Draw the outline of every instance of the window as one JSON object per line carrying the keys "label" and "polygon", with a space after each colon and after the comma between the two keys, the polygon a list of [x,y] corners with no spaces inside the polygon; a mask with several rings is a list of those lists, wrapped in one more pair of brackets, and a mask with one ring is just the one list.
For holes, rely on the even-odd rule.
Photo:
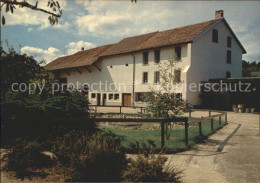
{"label": "window", "polygon": [[174,79],[175,82],[180,83],[181,81],[181,70],[177,69],[179,70],[175,70],[174,73],[175,76]]}
{"label": "window", "polygon": [[61,84],[67,84],[67,78],[60,78],[59,81]]}
{"label": "window", "polygon": [[226,78],[231,78],[231,72],[227,71],[226,74]]}
{"label": "window", "polygon": [[82,91],[87,93],[89,90],[89,85],[88,84],[84,84],[82,87]]}
{"label": "window", "polygon": [[160,61],[160,50],[155,50],[154,53],[154,61],[155,63],[159,63]]}
{"label": "window", "polygon": [[227,47],[231,48],[231,41],[232,43],[231,39],[232,40],[230,36],[227,36]]}
{"label": "window", "polygon": [[159,71],[155,71],[154,74],[154,83],[159,83],[160,81],[160,72]]}
{"label": "window", "polygon": [[177,93],[176,96],[176,98],[182,99],[182,93]]}
{"label": "window", "polygon": [[148,83],[148,72],[144,72],[143,75],[143,84]]}
{"label": "window", "polygon": [[127,66],[128,66],[128,64],[124,65]]}
{"label": "window", "polygon": [[135,93],[135,101],[138,102],[144,102],[144,98],[146,93],[144,92],[139,92]]}
{"label": "window", "polygon": [[227,52],[227,58],[226,62],[229,64],[231,64],[231,51],[229,49]]}
{"label": "window", "polygon": [[96,94],[94,93],[92,93],[91,96],[91,98],[96,98]]}
{"label": "window", "polygon": [[143,52],[143,65],[148,65],[148,52]]}
{"label": "window", "polygon": [[109,94],[109,100],[112,100],[113,98],[113,94]]}
{"label": "window", "polygon": [[119,100],[119,94],[115,94],[114,96],[114,100]]}
{"label": "window", "polygon": [[212,40],[213,42],[218,43],[218,31],[219,30],[213,29],[213,33]]}
{"label": "window", "polygon": [[179,47],[175,47],[176,59],[177,61],[181,59],[181,46],[177,46]]}

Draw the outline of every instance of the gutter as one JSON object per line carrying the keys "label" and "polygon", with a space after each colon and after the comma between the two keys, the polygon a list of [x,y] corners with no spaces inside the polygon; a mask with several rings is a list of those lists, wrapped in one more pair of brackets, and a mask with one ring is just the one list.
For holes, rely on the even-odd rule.
{"label": "gutter", "polygon": [[132,93],[132,106],[134,106],[135,98],[135,57],[133,53],[131,51],[131,54],[133,58],[133,78]]}

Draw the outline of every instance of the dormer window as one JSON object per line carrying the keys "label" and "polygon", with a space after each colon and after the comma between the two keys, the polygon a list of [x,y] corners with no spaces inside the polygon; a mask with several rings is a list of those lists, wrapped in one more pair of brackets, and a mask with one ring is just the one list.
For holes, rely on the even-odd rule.
{"label": "dormer window", "polygon": [[218,43],[218,30],[214,29],[213,30],[212,41],[216,43]]}

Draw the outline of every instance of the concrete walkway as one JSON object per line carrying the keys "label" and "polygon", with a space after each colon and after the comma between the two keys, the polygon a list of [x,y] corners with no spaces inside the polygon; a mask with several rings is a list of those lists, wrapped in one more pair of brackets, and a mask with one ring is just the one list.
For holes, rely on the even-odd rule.
{"label": "concrete walkway", "polygon": [[[260,146],[259,115],[256,114],[236,113],[229,112],[228,115],[229,124],[208,138],[205,143],[196,145],[196,147],[192,150],[172,155],[168,155],[169,159],[168,160],[169,165],[174,166],[184,171],[183,172],[182,182],[214,182],[218,183],[229,182],[260,182]],[[196,117],[207,116],[209,112],[194,112],[191,116]]]}

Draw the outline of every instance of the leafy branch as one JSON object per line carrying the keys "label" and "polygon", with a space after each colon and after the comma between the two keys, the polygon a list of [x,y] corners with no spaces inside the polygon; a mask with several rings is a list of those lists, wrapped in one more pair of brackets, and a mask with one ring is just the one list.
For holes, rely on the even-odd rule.
{"label": "leafy branch", "polygon": [[[25,0],[21,1],[11,0],[0,0],[0,7],[2,12],[2,8],[5,4],[5,12],[7,13],[9,12],[14,13],[14,8],[15,10],[17,5],[20,8],[27,8],[31,9],[35,11],[39,11],[44,13],[50,15],[48,19],[49,19],[51,25],[53,25],[56,23],[58,23],[58,18],[60,18],[62,14],[62,11],[58,1],[50,0],[48,0],[47,8],[48,7],[49,7],[53,10],[52,11],[48,11],[48,10],[42,8],[38,8],[38,0],[35,5],[33,5],[29,3]],[[4,16],[2,16],[2,25],[5,25],[6,21]]]}

